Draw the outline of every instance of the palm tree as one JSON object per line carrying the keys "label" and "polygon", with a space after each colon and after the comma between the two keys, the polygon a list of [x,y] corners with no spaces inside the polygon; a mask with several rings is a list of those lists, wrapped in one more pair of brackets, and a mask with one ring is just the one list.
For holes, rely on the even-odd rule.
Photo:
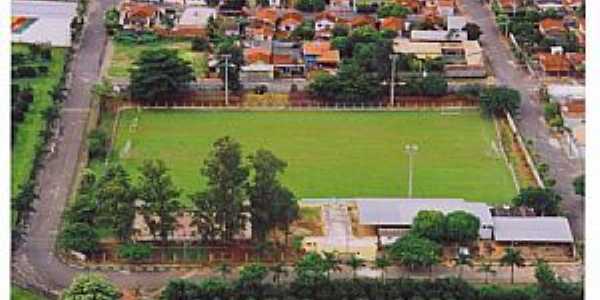
{"label": "palm tree", "polygon": [[480,268],[478,268],[478,272],[486,273],[485,274],[485,284],[489,283],[488,282],[488,276],[489,274],[493,274],[493,275],[497,273],[497,271],[493,269],[493,265],[492,264],[488,262],[485,262],[481,264]]}
{"label": "palm tree", "polygon": [[281,277],[287,275],[287,269],[286,271],[285,266],[283,263],[279,263],[270,267],[270,270],[273,274],[273,283],[275,284],[279,284]]}
{"label": "palm tree", "polygon": [[500,261],[501,265],[504,266],[510,266],[511,268],[511,284],[514,284],[514,268],[515,266],[519,267],[523,267],[525,262],[520,250],[518,250],[512,247],[505,248],[505,252]]}
{"label": "palm tree", "polygon": [[374,263],[376,268],[381,270],[381,278],[383,283],[385,284],[386,280],[386,271],[387,267],[391,266],[391,261],[384,255],[385,256],[378,257],[376,258]]}
{"label": "palm tree", "polygon": [[220,273],[224,280],[225,279],[226,279],[227,274],[230,274],[231,272],[231,267],[226,263],[222,263],[218,265],[216,269],[217,272]]}
{"label": "palm tree", "polygon": [[359,257],[354,254],[352,254],[348,261],[344,262],[347,263],[345,264],[352,268],[353,274],[353,279],[356,279],[356,270],[364,265],[364,259],[363,259]]}
{"label": "palm tree", "polygon": [[326,266],[327,272],[327,276],[328,280],[330,279],[330,275],[332,271],[334,272],[341,271],[341,269],[339,265],[340,263],[339,259],[337,257],[337,253],[334,251],[329,252],[327,251],[323,251],[322,253],[324,257],[324,262]]}
{"label": "palm tree", "polygon": [[473,266],[472,260],[471,260],[470,256],[465,254],[459,253],[455,259],[454,257],[454,260],[457,266],[459,266],[459,278],[462,278],[464,267],[466,265],[472,268]]}

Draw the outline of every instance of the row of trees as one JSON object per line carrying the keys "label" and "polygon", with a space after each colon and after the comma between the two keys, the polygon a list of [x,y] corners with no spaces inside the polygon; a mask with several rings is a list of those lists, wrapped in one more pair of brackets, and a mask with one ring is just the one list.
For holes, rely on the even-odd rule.
{"label": "row of trees", "polygon": [[[212,152],[201,168],[201,174],[209,179],[207,188],[189,196],[194,206],[192,212],[194,223],[204,241],[222,241],[229,242],[242,230],[249,214],[253,236],[258,242],[264,242],[269,231],[275,228],[283,229],[287,234],[289,224],[298,216],[298,207],[292,192],[280,183],[279,176],[285,169],[286,163],[267,150],[259,150],[248,157],[248,164],[244,163],[240,144],[228,137],[224,137],[214,143]],[[108,166],[102,175],[98,178],[91,172],[84,174],[77,199],[65,213],[65,224],[59,238],[59,244],[64,248],[90,254],[97,250],[99,237],[97,228],[111,228],[115,236],[124,244],[130,243],[133,230],[133,224],[136,213],[142,214],[152,234],[160,238],[163,244],[167,243],[169,235],[177,228],[177,216],[183,209],[180,204],[181,190],[175,186],[164,163],[159,160],[143,162],[137,184],[131,182],[129,175],[123,167],[117,164]],[[141,205],[136,205],[136,200],[141,200]]]}

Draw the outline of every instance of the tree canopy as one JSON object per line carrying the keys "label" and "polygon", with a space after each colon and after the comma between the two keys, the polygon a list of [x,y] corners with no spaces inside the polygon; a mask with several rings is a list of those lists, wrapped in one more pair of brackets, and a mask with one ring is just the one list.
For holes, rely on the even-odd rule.
{"label": "tree canopy", "polygon": [[442,212],[438,211],[420,211],[414,219],[411,229],[411,233],[415,234],[418,236],[432,240],[432,241],[441,242],[445,239],[446,235],[446,218]]}
{"label": "tree canopy", "polygon": [[116,287],[105,278],[97,274],[87,274],[85,275],[80,275],[76,277],[68,288],[63,291],[61,299],[68,300],[94,299],[95,300],[113,300],[120,299],[122,295]]}
{"label": "tree canopy", "polygon": [[430,267],[439,263],[441,258],[441,246],[437,243],[428,239],[419,237],[413,234],[409,234],[399,239],[398,239],[390,246],[389,250],[390,258],[397,261],[403,265],[408,266],[412,269],[419,267]]}
{"label": "tree canopy", "polygon": [[380,7],[377,11],[377,17],[381,19],[381,18],[392,17],[398,17],[403,18],[407,15],[411,13],[412,13],[411,9],[395,3],[389,3],[391,4],[386,4]]}
{"label": "tree canopy", "polygon": [[193,69],[189,62],[179,57],[177,50],[160,48],[158,49],[148,49],[141,52],[139,57],[134,62],[133,67],[130,71],[130,89],[133,98],[144,101],[160,100],[175,94],[188,84],[195,80]]}
{"label": "tree canopy", "polygon": [[456,211],[450,213],[446,216],[447,238],[450,241],[458,243],[470,243],[474,241],[478,238],[479,234],[480,222],[479,218],[471,214],[464,211]]}
{"label": "tree canopy", "polygon": [[519,194],[512,201],[515,206],[524,206],[533,208],[537,216],[553,216],[558,214],[560,210],[559,206],[562,199],[556,192],[548,188],[527,187],[521,190]]}
{"label": "tree canopy", "polygon": [[580,196],[585,197],[585,174],[579,176],[574,179],[573,184],[575,191],[576,194]]}
{"label": "tree canopy", "polygon": [[324,10],[326,5],[325,1],[323,0],[300,0],[296,2],[295,7],[297,9],[304,12],[319,12]]}
{"label": "tree canopy", "polygon": [[517,113],[520,106],[521,101],[521,97],[518,91],[509,88],[503,87],[491,87],[483,90],[480,96],[480,105],[484,113],[488,115],[499,114],[503,112],[503,111],[507,111],[512,114]]}

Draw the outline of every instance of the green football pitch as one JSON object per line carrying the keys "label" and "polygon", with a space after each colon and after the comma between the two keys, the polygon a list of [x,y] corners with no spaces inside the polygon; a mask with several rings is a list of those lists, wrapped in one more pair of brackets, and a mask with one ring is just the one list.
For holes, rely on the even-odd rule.
{"label": "green football pitch", "polygon": [[[428,198],[463,198],[470,201],[481,201],[493,204],[508,202],[516,193],[510,174],[495,143],[494,123],[481,117],[478,112],[466,112],[456,115],[443,115],[439,112],[215,112],[159,110],[129,110],[122,113],[119,122],[113,155],[117,157],[135,179],[138,175],[138,168],[144,159],[161,159],[165,161],[176,184],[183,190],[185,195],[205,187],[206,179],[200,176],[200,168],[216,139],[228,135],[240,142],[245,156],[260,148],[266,148],[289,163],[282,180],[299,198],[344,197],[406,197],[408,192],[408,157],[404,149],[406,144],[417,144],[418,148],[413,160],[413,197]],[[188,201],[184,195],[184,203]]]}

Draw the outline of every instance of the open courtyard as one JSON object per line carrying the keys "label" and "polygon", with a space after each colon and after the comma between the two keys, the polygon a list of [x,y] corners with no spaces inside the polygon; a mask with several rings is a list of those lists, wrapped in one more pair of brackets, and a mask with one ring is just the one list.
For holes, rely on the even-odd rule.
{"label": "open courtyard", "polygon": [[266,148],[289,163],[282,180],[300,198],[349,197],[406,197],[408,192],[408,157],[404,150],[406,144],[417,144],[419,149],[414,156],[414,174],[413,197],[426,198],[459,198],[496,204],[509,202],[516,192],[510,173],[495,142],[496,135],[493,123],[481,117],[479,112],[463,112],[457,115],[443,115],[439,112],[224,112],[156,110],[128,110],[121,113],[113,154],[137,180],[138,168],[144,159],[163,159],[170,169],[175,183],[188,194],[205,187],[206,179],[200,176],[200,168],[216,138],[228,135],[240,141],[245,156],[260,148]]}

